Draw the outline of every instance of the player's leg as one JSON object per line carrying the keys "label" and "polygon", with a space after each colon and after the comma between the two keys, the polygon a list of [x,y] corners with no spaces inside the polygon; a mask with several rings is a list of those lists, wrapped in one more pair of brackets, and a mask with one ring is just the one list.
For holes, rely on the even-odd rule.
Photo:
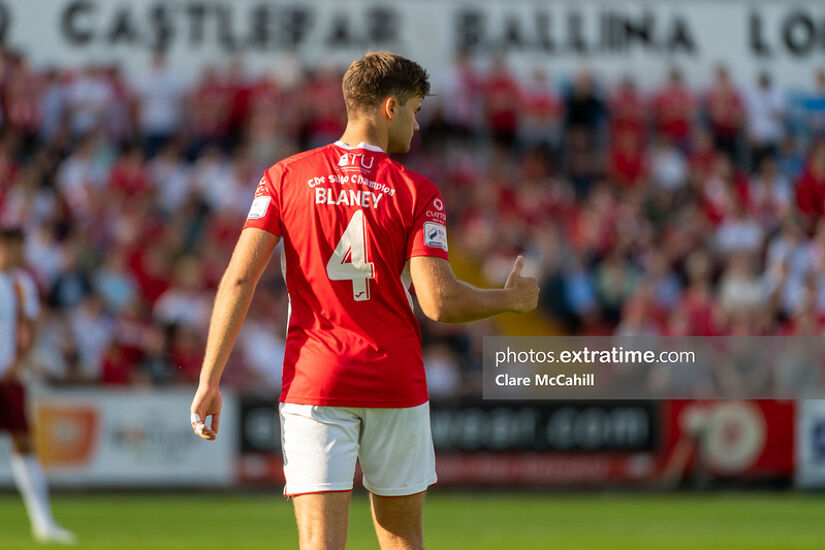
{"label": "player's leg", "polygon": [[395,497],[385,497],[370,493],[372,514],[379,545],[382,550],[423,550],[423,508],[425,492],[414,495]]}
{"label": "player's leg", "polygon": [[291,404],[280,404],[282,446],[286,484],[284,491],[285,496],[293,497],[301,550],[342,550],[346,542],[348,513],[356,461],[358,454],[358,439],[361,428],[361,419],[352,409]]}
{"label": "player's leg", "polygon": [[4,426],[10,431],[12,440],[12,450],[11,463],[14,480],[24,502],[30,521],[33,533],[37,539],[46,542],[72,543],[76,540],[73,534],[57,525],[52,515],[49,500],[48,489],[45,475],[39,461],[34,453],[34,448],[26,417],[25,390],[20,384],[4,384],[0,392],[0,399],[5,403],[0,413],[4,418]]}
{"label": "player's leg", "polygon": [[351,491],[296,495],[293,500],[298,530],[300,550],[344,550],[346,543],[349,507]]}
{"label": "player's leg", "polygon": [[422,516],[424,493],[428,487],[436,482],[434,453],[429,416],[429,403],[420,406],[400,409],[366,409],[360,445],[359,458],[364,475],[363,484],[372,493],[371,502],[376,531],[382,550],[409,549],[423,549]]}
{"label": "player's leg", "polygon": [[33,532],[40,533],[46,530],[54,524],[49,505],[47,484],[42,468],[33,451],[33,446],[28,432],[15,431],[11,433],[12,445],[11,467],[15,483],[22,498],[28,514]]}

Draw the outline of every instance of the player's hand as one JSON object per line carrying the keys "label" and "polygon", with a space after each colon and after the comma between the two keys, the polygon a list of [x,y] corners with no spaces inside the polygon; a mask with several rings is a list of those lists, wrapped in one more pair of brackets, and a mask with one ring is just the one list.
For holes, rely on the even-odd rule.
{"label": "player's hand", "polygon": [[511,308],[513,312],[524,313],[532,310],[537,307],[539,292],[539,288],[537,284],[537,279],[533,277],[523,277],[521,273],[524,263],[524,258],[520,255],[516,260],[512,270],[509,275],[504,288],[513,290],[511,294],[513,302]]}
{"label": "player's hand", "polygon": [[[207,440],[215,440],[218,434],[222,404],[222,398],[219,389],[215,386],[208,386],[201,384],[198,388],[192,403],[190,410],[191,415],[190,419],[193,430],[200,438]],[[208,415],[212,417],[211,428],[206,424]]]}

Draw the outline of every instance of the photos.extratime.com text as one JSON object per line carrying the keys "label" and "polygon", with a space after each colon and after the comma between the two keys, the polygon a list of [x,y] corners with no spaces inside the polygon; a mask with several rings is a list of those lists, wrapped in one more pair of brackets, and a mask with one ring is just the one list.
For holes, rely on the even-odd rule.
{"label": "photos.extratime.com text", "polygon": [[509,346],[504,350],[495,351],[495,367],[537,364],[597,364],[612,365],[621,364],[625,365],[634,364],[646,365],[671,363],[676,364],[691,364],[696,362],[696,354],[692,351],[661,351],[626,349],[621,346],[614,346],[608,349],[591,349],[587,346],[577,350],[548,351],[531,349],[525,350],[513,350]]}

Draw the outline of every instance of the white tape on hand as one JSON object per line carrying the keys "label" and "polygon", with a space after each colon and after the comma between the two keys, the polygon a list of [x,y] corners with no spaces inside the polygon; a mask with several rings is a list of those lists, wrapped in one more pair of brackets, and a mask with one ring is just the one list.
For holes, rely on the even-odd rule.
{"label": "white tape on hand", "polygon": [[201,419],[197,413],[192,413],[190,416],[190,423],[197,423],[201,422]]}
{"label": "white tape on hand", "polygon": [[195,428],[196,433],[203,436],[203,432],[206,426],[203,422],[198,422]]}

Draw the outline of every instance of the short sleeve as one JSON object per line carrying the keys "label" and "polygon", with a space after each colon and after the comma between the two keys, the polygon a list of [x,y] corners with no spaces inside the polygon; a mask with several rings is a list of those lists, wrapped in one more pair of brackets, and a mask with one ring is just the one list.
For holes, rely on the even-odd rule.
{"label": "short sleeve", "polygon": [[431,183],[432,190],[425,195],[426,199],[418,201],[415,207],[414,221],[407,245],[407,258],[418,256],[433,256],[448,259],[448,250],[446,226],[447,221],[445,206],[440,193]]}
{"label": "short sleeve", "polygon": [[275,165],[264,173],[256,189],[248,215],[243,228],[256,228],[265,230],[277,236],[282,236],[280,209],[280,192],[283,170],[279,165]]}

